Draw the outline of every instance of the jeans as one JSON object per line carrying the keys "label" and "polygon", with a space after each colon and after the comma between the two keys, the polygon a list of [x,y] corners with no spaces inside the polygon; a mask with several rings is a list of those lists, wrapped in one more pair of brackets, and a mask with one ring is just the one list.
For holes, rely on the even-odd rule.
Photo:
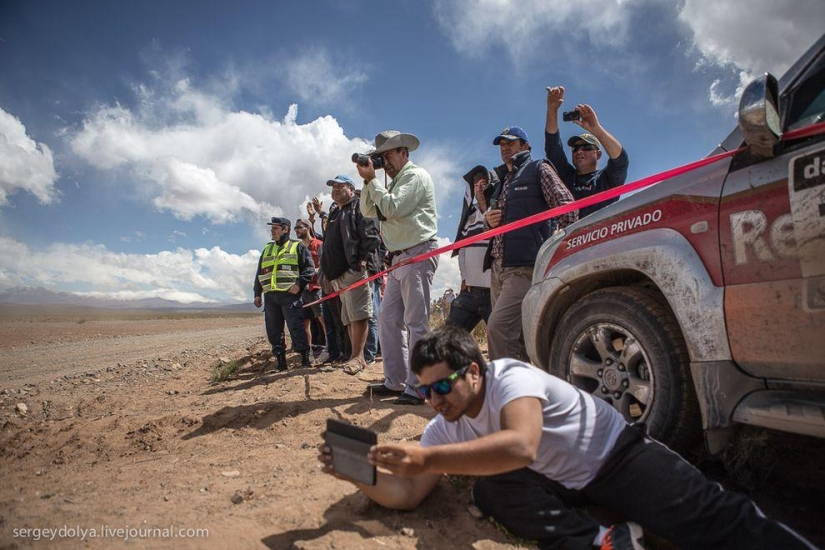
{"label": "jeans", "polygon": [[274,356],[286,351],[284,346],[284,323],[288,327],[291,337],[293,350],[298,352],[308,350],[309,346],[303,324],[303,302],[300,295],[293,295],[286,292],[268,292],[264,295],[264,311],[266,331]]}
{"label": "jeans", "polygon": [[381,307],[381,282],[379,278],[369,283],[372,287],[373,310],[373,314],[368,321],[368,333],[366,345],[364,351],[365,360],[372,361],[376,359],[380,349],[378,326],[378,317]]}
{"label": "jeans", "polygon": [[461,291],[457,297],[451,303],[448,317],[445,323],[460,327],[470,332],[475,328],[480,321],[487,323],[492,309],[490,294],[490,289],[482,287],[469,287]]}

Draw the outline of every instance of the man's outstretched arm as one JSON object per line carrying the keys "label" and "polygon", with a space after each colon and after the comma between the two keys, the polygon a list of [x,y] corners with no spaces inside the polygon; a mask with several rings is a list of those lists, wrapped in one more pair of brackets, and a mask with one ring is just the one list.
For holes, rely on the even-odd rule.
{"label": "man's outstretched arm", "polygon": [[417,476],[423,474],[451,474],[484,476],[507,472],[529,466],[536,458],[542,433],[543,420],[541,402],[536,397],[522,397],[512,401],[503,407],[501,414],[502,430],[479,438],[463,442],[429,446],[395,445],[377,445],[370,452],[370,459],[376,465],[400,476]]}
{"label": "man's outstretched arm", "polygon": [[442,475],[435,473],[424,473],[416,476],[406,477],[379,470],[377,474],[375,485],[367,485],[338,476],[332,465],[332,455],[328,446],[322,444],[318,458],[323,465],[324,472],[354,484],[357,487],[373,501],[390,509],[405,510],[414,510],[436,486]]}

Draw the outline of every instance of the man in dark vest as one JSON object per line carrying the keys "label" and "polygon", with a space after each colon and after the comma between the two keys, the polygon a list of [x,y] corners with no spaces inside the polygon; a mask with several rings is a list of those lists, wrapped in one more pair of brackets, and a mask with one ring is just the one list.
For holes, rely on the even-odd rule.
{"label": "man in dark vest", "polygon": [[268,339],[272,347],[272,352],[277,362],[275,370],[280,372],[287,369],[284,335],[284,321],[288,325],[293,349],[301,354],[301,366],[310,367],[309,345],[303,326],[303,309],[302,292],[315,274],[314,265],[309,251],[300,241],[288,239],[292,224],[288,218],[272,217],[270,222],[272,239],[265,247],[259,260],[254,285],[254,306],[259,307],[264,303],[265,324]]}
{"label": "man in dark vest", "polygon": [[[491,268],[491,295],[492,311],[488,321],[488,352],[491,360],[507,357],[528,361],[523,339],[521,309],[522,302],[531,284],[534,264],[539,249],[555,228],[562,228],[578,220],[578,211],[572,211],[556,218],[517,229],[495,237],[491,240],[485,260],[485,269]],[[499,146],[503,164],[495,168],[501,184],[494,191],[489,209],[485,213],[486,224],[490,229],[516,221],[547,210],[573,202],[573,197],[559,177],[552,164],[545,160],[532,160],[530,154],[531,148],[527,134],[521,127],[510,126],[493,139],[493,144]]]}

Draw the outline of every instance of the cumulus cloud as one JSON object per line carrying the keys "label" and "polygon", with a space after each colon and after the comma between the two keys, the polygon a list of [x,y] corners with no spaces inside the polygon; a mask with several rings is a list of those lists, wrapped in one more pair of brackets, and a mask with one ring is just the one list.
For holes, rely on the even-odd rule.
{"label": "cumulus cloud", "polygon": [[820,0],[729,0],[725,2],[709,2],[702,0],[685,0],[678,17],[690,30],[693,45],[707,63],[726,69],[735,77],[735,90],[730,89],[725,93],[722,79],[715,80],[710,89],[711,102],[718,105],[734,104],[742,89],[757,73],[770,72],[779,77],[822,33],[822,23],[825,19],[825,4]]}
{"label": "cumulus cloud", "polygon": [[36,142],[27,135],[25,127],[18,118],[0,108],[0,205],[7,204],[9,195],[19,190],[31,193],[42,203],[51,203],[56,199],[57,193],[54,184],[58,177],[54,165],[52,152],[46,144]]}
{"label": "cumulus cloud", "polygon": [[[57,291],[74,288],[76,294],[110,298],[127,299],[154,297],[184,302],[210,302],[234,300],[248,300],[250,293],[250,273],[254,273],[260,251],[251,250],[242,255],[232,254],[215,247],[191,250],[182,248],[150,254],[129,254],[112,252],[102,245],[55,243],[43,250],[34,250],[10,238],[0,237],[0,291],[22,285],[37,285]],[[50,261],[57,256],[63,259],[59,262]],[[54,282],[61,281],[58,288]]]}
{"label": "cumulus cloud", "polygon": [[729,0],[725,2],[709,2],[702,0],[685,0],[679,15],[680,20],[687,24],[692,32],[694,45],[705,58],[720,65],[732,65],[748,71],[770,71],[780,76],[822,33],[822,23],[825,19],[825,4],[819,0]]}
{"label": "cumulus cloud", "polygon": [[630,15],[626,2],[619,0],[593,0],[586,2],[571,0],[558,0],[551,2],[544,0],[438,0],[434,6],[435,17],[457,51],[469,56],[478,57],[492,49],[504,48],[515,61],[533,57],[544,50],[536,46],[538,42],[553,35],[562,36],[567,40],[578,35],[587,36],[592,44],[607,46],[623,43],[628,35]]}
{"label": "cumulus cloud", "polygon": [[82,125],[69,139],[73,152],[92,165],[104,171],[125,170],[159,210],[169,211],[182,220],[202,216],[214,223],[236,222],[245,219],[256,224],[270,215],[293,215],[306,196],[312,196],[325,189],[324,182],[337,172],[357,176],[349,158],[353,151],[365,150],[369,147],[364,139],[347,137],[335,118],[326,115],[301,125],[297,121],[297,105],[291,105],[282,120],[276,120],[268,113],[253,113],[231,110],[224,98],[195,88],[184,79],[165,87],[160,81],[155,89],[144,85],[134,87],[139,98],[134,109],[118,104],[100,106],[88,114]]}
{"label": "cumulus cloud", "polygon": [[[191,249],[182,248],[150,254],[129,254],[113,252],[102,245],[57,243],[41,250],[35,250],[15,240],[0,236],[0,292],[19,286],[39,286],[56,291],[71,289],[72,293],[82,296],[126,300],[149,298],[161,298],[185,303],[204,302],[249,301],[251,291],[250,274],[255,272],[260,250],[251,250],[241,255],[229,253],[218,247]],[[442,254],[434,279],[432,293],[434,299],[440,297],[448,287],[457,291],[461,280],[457,260],[448,254]],[[438,237],[438,247],[450,244],[451,239]],[[63,258],[61,262],[49,261],[56,256]]]}
{"label": "cumulus cloud", "polygon": [[[433,281],[431,296],[433,300],[441,297],[448,288],[452,289],[458,294],[461,282],[461,276],[457,257],[452,257],[451,253],[446,253],[439,256],[439,263]],[[452,242],[452,239],[440,236],[437,240],[438,247],[446,246]]]}
{"label": "cumulus cloud", "polygon": [[[645,25],[671,24],[670,9],[663,3],[652,0],[629,2],[625,0],[595,0],[590,2],[531,0],[437,0],[433,7],[436,19],[455,49],[464,55],[479,58],[490,51],[505,50],[517,68],[529,64],[544,56],[551,45],[557,57],[568,55],[593,55],[592,50],[599,50],[612,60],[610,64],[600,63],[597,69],[607,73],[619,67],[625,71],[643,70],[659,52],[635,47],[632,31],[645,32]],[[820,0],[730,0],[722,3],[705,0],[682,0],[674,9],[682,26],[674,29],[678,40],[681,33],[689,46],[684,53],[690,59],[698,52],[703,67],[713,67],[717,75],[709,89],[709,98],[712,104],[728,107],[736,102],[743,86],[759,73],[769,71],[779,77],[822,33],[822,22],[825,18],[825,3]],[[656,22],[648,17],[667,17]],[[572,52],[571,43],[576,44],[577,52]]]}

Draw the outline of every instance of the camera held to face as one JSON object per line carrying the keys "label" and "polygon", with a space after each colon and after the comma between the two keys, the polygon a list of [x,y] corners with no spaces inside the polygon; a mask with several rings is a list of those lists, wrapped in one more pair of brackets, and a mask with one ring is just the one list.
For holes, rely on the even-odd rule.
{"label": "camera held to face", "polygon": [[563,112],[563,121],[568,122],[576,120],[581,120],[581,114],[579,110],[575,110],[567,112]]}
{"label": "camera held to face", "polygon": [[367,161],[371,160],[372,164],[375,169],[380,169],[384,168],[384,162],[382,157],[378,154],[368,155],[354,153],[351,158],[353,162],[358,164],[362,166],[368,166],[369,162]]}

